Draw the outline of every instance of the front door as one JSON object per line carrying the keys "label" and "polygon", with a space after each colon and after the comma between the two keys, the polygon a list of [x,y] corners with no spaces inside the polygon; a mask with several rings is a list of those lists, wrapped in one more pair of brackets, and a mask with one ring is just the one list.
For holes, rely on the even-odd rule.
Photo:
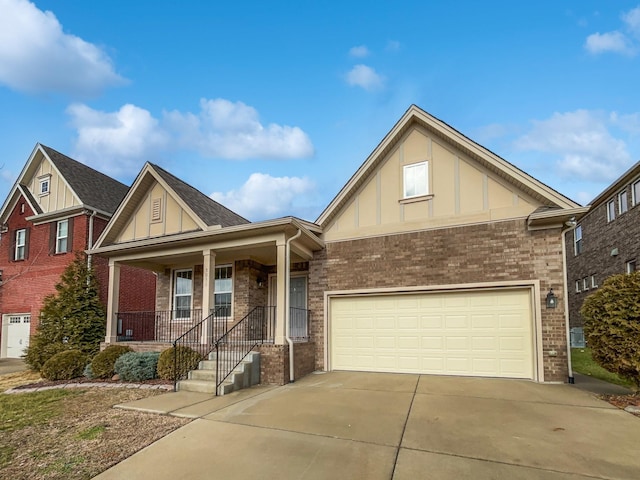
{"label": "front door", "polygon": [[[307,276],[290,276],[289,300],[290,308],[290,336],[295,339],[307,337]],[[271,306],[277,306],[277,275],[271,275],[269,285],[269,297]]]}

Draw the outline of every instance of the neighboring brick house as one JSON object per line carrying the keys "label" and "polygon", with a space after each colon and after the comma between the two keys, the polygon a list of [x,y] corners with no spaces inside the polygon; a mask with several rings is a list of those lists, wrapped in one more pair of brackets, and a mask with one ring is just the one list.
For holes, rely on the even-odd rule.
{"label": "neighboring brick house", "polygon": [[583,325],[583,320],[580,314],[580,309],[585,298],[599,287],[605,279],[611,275],[635,271],[640,260],[640,162],[638,162],[602,192],[591,202],[589,210],[580,220],[574,230],[566,233],[567,257],[567,275],[569,290],[569,305],[570,327],[580,329]]}
{"label": "neighboring brick house", "polygon": [[[216,344],[219,321],[245,326],[249,335],[258,320],[265,322],[268,343],[260,346],[262,382],[282,384],[316,369],[524,378],[536,381],[562,382],[572,375],[569,370],[562,233],[565,223],[588,210],[545,185],[416,106],[412,105],[314,223],[291,217],[249,223],[153,164],[146,164],[94,248],[93,253],[110,259],[110,289],[118,289],[120,270],[130,264],[158,272],[157,309],[174,312],[168,319],[153,311],[150,317],[127,316],[116,297],[110,296],[106,343],[135,340],[136,331],[156,332],[144,340],[166,345],[169,328],[175,336],[190,331],[191,346]],[[122,322],[128,321],[130,335],[122,336]],[[162,320],[163,328],[151,328],[153,322]]]}
{"label": "neighboring brick house", "polygon": [[[109,219],[128,190],[127,186],[48,147],[37,144],[0,210],[0,311],[2,322],[0,337],[0,357],[20,357],[37,326],[39,313],[45,297],[53,293],[64,269],[74,258],[75,252],[83,252],[91,247],[106,226]],[[155,276],[149,272],[131,267],[123,274],[120,300],[131,309],[146,310],[154,305]],[[105,259],[90,257],[100,283],[100,299],[107,304],[108,268]]]}

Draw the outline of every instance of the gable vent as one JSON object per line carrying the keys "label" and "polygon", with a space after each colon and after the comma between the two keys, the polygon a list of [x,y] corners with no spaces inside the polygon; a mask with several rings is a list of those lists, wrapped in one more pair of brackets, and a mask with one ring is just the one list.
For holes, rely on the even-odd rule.
{"label": "gable vent", "polygon": [[157,222],[162,220],[162,199],[160,198],[154,198],[156,199],[152,199],[151,214],[151,221],[153,222]]}

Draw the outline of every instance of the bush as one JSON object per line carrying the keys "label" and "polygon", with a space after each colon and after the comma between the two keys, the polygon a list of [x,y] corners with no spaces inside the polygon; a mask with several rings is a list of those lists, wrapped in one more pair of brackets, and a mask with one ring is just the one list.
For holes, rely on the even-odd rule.
{"label": "bush", "polygon": [[118,358],[125,353],[132,352],[131,348],[125,345],[110,345],[101,352],[96,355],[91,363],[91,367],[94,378],[111,378],[115,373],[114,366]]}
{"label": "bush", "polygon": [[25,357],[25,363],[31,367],[34,371],[40,371],[46,362],[58,353],[71,350],[69,349],[73,348],[62,342],[57,342],[51,343],[39,341],[37,335],[32,336],[30,341],[31,345],[27,349]]}
{"label": "bush", "polygon": [[87,359],[85,354],[78,350],[66,350],[55,355],[45,362],[40,372],[44,378],[50,380],[69,380],[81,376]]}
{"label": "bush", "polygon": [[85,367],[83,372],[83,376],[88,379],[94,379],[95,377],[93,374],[91,363],[88,363]]}
{"label": "bush", "polygon": [[185,378],[188,372],[197,368],[199,363],[203,358],[201,354],[189,347],[182,346],[168,348],[161,353],[159,358],[157,367],[158,375],[161,379],[173,381],[175,378],[174,359],[177,355],[178,363],[178,378]]}
{"label": "bush", "polygon": [[600,288],[585,300],[581,309],[581,313],[584,319],[584,330],[587,344],[591,349],[593,359],[600,365],[607,370],[630,380],[639,388],[640,384],[640,301],[640,271],[629,274],[614,275],[605,280]]}
{"label": "bush", "polygon": [[159,356],[159,352],[130,352],[122,355],[116,360],[114,368],[115,372],[119,375],[120,379],[126,381],[142,381],[157,378],[157,368]]}

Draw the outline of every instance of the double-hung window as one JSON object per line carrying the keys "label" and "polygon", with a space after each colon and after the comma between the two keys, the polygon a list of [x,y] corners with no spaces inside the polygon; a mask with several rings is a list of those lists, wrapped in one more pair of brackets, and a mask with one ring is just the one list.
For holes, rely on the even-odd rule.
{"label": "double-hung window", "polygon": [[634,206],[640,203],[640,180],[638,180],[632,184],[632,203]]}
{"label": "double-hung window", "polygon": [[15,232],[15,245],[14,260],[24,260],[26,257],[26,229],[20,229]]}
{"label": "double-hung window", "polygon": [[429,194],[428,185],[428,161],[403,166],[403,198],[405,199],[427,195]]}
{"label": "double-hung window", "polygon": [[191,315],[193,290],[193,272],[191,269],[175,270],[174,273],[174,301],[175,319],[190,319]]}
{"label": "double-hung window", "polygon": [[577,255],[581,253],[583,248],[582,227],[579,225],[575,228],[574,233],[574,249],[575,255]]}
{"label": "double-hung window", "polygon": [[615,204],[615,200],[610,200],[607,204],[607,221],[610,222],[614,220],[616,216]]}
{"label": "double-hung window", "polygon": [[233,277],[233,270],[232,266],[218,266],[215,270],[214,298],[215,310],[220,317],[230,317],[232,310]]}
{"label": "double-hung window", "polygon": [[632,273],[636,271],[637,269],[637,264],[635,259],[627,262],[626,263],[626,273]]}
{"label": "double-hung window", "polygon": [[63,253],[68,251],[69,222],[68,220],[62,220],[57,222],[56,233],[56,246],[55,253]]}
{"label": "double-hung window", "polygon": [[624,213],[628,210],[627,195],[626,189],[618,194],[618,211],[620,215]]}

